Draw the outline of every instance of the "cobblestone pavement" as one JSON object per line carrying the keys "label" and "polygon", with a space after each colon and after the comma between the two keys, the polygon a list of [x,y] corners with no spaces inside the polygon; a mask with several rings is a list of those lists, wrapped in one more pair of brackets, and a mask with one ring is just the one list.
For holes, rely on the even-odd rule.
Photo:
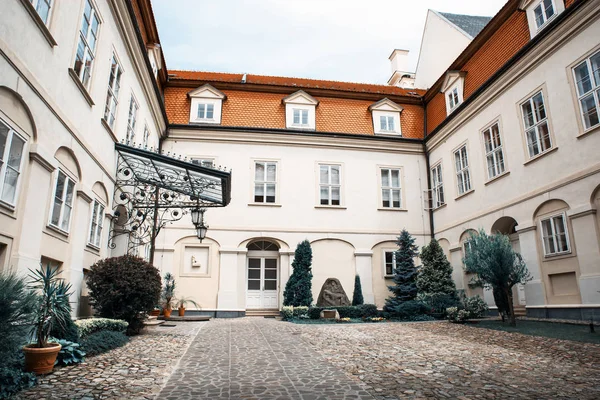
{"label": "cobblestone pavement", "polygon": [[371,395],[362,388],[358,379],[347,376],[342,370],[324,360],[322,356],[301,339],[298,325],[261,318],[244,318],[227,320],[214,320],[201,331],[192,344],[158,397],[162,399],[301,399],[305,400],[330,399],[374,399]]}
{"label": "cobblestone pavement", "polygon": [[600,345],[522,335],[441,322],[429,323],[388,323],[344,325],[301,325],[302,338],[329,361],[350,375],[357,377],[377,399],[412,399],[435,398],[480,399],[498,398],[541,399],[600,399]]}
{"label": "cobblestone pavement", "polygon": [[63,399],[154,399],[176,366],[178,361],[201,328],[208,323],[202,322],[177,323],[175,327],[157,327],[147,328],[144,334],[132,338],[125,346],[97,356],[87,358],[85,363],[56,369],[53,373],[41,378],[39,384],[28,391],[19,393],[15,398],[40,400]]}

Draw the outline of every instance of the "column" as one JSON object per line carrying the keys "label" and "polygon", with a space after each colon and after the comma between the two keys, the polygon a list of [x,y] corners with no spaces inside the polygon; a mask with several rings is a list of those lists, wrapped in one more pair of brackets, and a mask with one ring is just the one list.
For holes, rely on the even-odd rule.
{"label": "column", "polygon": [[533,279],[525,285],[526,306],[538,306],[546,304],[546,300],[545,291],[543,283],[543,276],[541,271],[537,248],[537,233],[536,226],[531,222],[528,224],[524,223],[517,226],[517,232],[519,235],[519,239],[521,254]]}
{"label": "column", "polygon": [[362,292],[365,304],[375,304],[372,274],[373,267],[372,264],[372,258],[373,252],[370,250],[355,250],[356,274],[359,275],[361,282]]}
{"label": "column", "polygon": [[574,237],[571,240],[571,247],[576,249],[580,272],[579,279],[579,284],[582,300],[582,304],[600,304],[600,243],[598,234],[595,209],[589,208],[585,210],[574,210],[568,213],[571,223]]}

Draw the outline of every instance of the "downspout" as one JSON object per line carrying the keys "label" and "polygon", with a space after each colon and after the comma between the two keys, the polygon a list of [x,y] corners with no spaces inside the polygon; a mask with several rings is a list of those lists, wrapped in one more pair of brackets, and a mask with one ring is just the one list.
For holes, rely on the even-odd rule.
{"label": "downspout", "polygon": [[[424,112],[424,120],[423,127],[424,131],[423,146],[423,151],[425,156],[428,190],[431,191],[432,189],[429,154],[427,150],[426,142],[425,140],[427,136],[427,105],[425,102],[425,96],[423,96],[422,100]],[[435,236],[432,202],[431,196],[429,199],[429,212],[430,234],[432,240]]]}

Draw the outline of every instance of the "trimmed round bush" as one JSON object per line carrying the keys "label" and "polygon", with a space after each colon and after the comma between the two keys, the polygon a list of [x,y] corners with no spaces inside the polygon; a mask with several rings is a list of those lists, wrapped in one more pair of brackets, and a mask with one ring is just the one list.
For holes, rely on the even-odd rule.
{"label": "trimmed round bush", "polygon": [[105,318],[89,318],[76,321],[76,326],[79,332],[79,336],[83,338],[93,333],[101,331],[114,331],[124,333],[126,333],[128,326],[127,321]]}
{"label": "trimmed round bush", "polygon": [[151,311],[158,302],[161,290],[161,279],[158,269],[141,258],[129,255],[110,258],[101,260],[92,266],[87,278],[87,284],[90,290],[90,297],[93,301],[93,305],[99,316],[107,318],[126,320],[129,324],[127,333],[131,335],[139,333],[147,312]]}
{"label": "trimmed round bush", "polygon": [[121,332],[111,331],[100,331],[91,334],[86,337],[81,339],[80,346],[87,356],[97,355],[125,345],[129,340],[128,336]]}

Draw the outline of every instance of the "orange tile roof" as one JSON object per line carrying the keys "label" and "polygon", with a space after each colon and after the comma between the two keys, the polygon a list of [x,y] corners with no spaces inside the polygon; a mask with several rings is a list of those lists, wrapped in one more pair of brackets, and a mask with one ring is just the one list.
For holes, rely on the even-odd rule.
{"label": "orange tile roof", "polygon": [[[424,95],[427,91],[419,89],[408,89],[392,86],[362,83],[312,79],[292,77],[283,77],[260,75],[246,74],[246,84],[275,86],[294,87],[306,89],[324,89],[363,93],[406,96],[417,97]],[[169,70],[169,79],[174,80],[214,82],[241,83],[244,74],[177,70]]]}

